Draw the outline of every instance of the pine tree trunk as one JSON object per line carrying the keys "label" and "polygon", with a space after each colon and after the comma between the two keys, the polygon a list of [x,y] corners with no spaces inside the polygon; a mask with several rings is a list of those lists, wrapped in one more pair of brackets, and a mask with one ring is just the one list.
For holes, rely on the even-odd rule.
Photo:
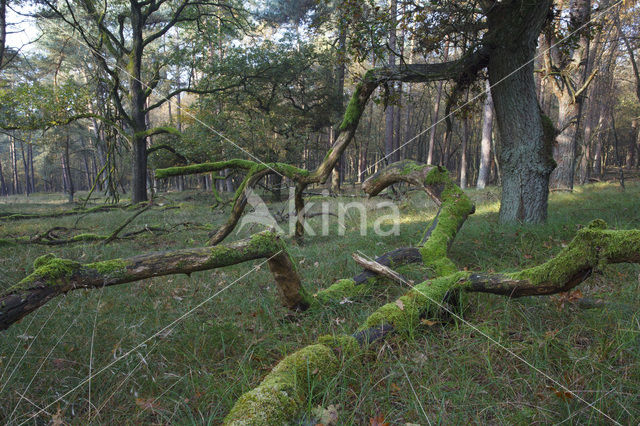
{"label": "pine tree trunk", "polygon": [[[390,104],[386,106],[385,117],[385,150],[386,162],[389,163],[393,162],[394,141],[395,129],[395,108],[392,103],[395,92],[395,82],[389,82],[389,95],[391,99]],[[390,27],[388,39],[390,51],[388,61],[388,65],[391,69],[395,68],[396,64],[397,38],[396,33],[397,0],[389,0]]]}
{"label": "pine tree trunk", "polygon": [[486,96],[483,107],[482,137],[481,142],[481,150],[479,170],[477,184],[477,188],[485,188],[488,182],[491,163],[491,149],[493,125],[493,106],[490,87],[488,81],[486,83]]}
{"label": "pine tree trunk", "polygon": [[[434,164],[434,150],[437,124],[439,120],[439,113],[443,90],[443,83],[441,80],[438,84],[437,94],[435,103],[433,119],[431,120],[431,124],[429,140],[429,144],[426,164]],[[444,55],[443,60],[447,62],[449,50],[449,45],[447,41],[444,50]]]}
{"label": "pine tree trunk", "polygon": [[10,154],[12,171],[13,187],[13,195],[20,193],[20,187],[17,168],[17,159],[15,143],[15,139],[12,134],[10,137]]}
{"label": "pine tree trunk", "polygon": [[6,185],[2,168],[2,163],[0,159],[0,195],[5,196],[7,196],[9,193],[8,189]]}
{"label": "pine tree trunk", "polygon": [[27,196],[29,196],[31,192],[30,183],[30,178],[29,169],[27,161],[27,157],[25,152],[24,145],[23,141],[21,139],[20,144],[21,154],[23,165],[25,177],[25,192]]}

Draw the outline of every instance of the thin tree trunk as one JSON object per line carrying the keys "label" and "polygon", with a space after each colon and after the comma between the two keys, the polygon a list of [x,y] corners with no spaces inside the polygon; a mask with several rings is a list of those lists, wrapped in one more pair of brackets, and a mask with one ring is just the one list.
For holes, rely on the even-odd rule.
{"label": "thin tree trunk", "polygon": [[21,154],[23,165],[25,177],[25,192],[28,197],[31,193],[30,182],[29,169],[27,161],[27,158],[24,147],[24,144],[22,140],[20,140],[20,144]]}
{"label": "thin tree trunk", "polygon": [[5,196],[9,195],[9,192],[5,181],[3,172],[2,167],[2,163],[0,159],[0,195]]}
{"label": "thin tree trunk", "polygon": [[15,143],[15,139],[12,134],[10,137],[10,154],[12,171],[13,187],[13,194],[17,194],[20,192],[20,188],[17,167],[17,159]]}
{"label": "thin tree trunk", "polygon": [[493,125],[493,105],[489,83],[487,80],[486,85],[486,96],[483,107],[482,137],[481,142],[481,150],[479,170],[477,184],[477,188],[485,188],[488,182],[491,163],[491,149]]}
{"label": "thin tree trunk", "polygon": [[460,186],[463,190],[467,188],[467,154],[468,144],[470,136],[470,121],[469,117],[465,117],[463,123],[463,136],[461,150],[460,173]]}
{"label": "thin tree trunk", "polygon": [[4,65],[4,57],[6,41],[6,10],[7,0],[0,0],[0,69],[2,69]]}
{"label": "thin tree trunk", "polygon": [[[440,104],[442,99],[443,87],[443,83],[441,80],[438,84],[437,94],[436,99],[434,111],[433,118],[431,122],[431,126],[429,140],[429,145],[427,157],[427,164],[433,164],[434,159],[433,155],[436,135],[437,124],[439,120],[439,116]],[[447,41],[444,48],[444,53],[443,60],[446,61],[448,60],[449,48],[449,42]]]}
{"label": "thin tree trunk", "polygon": [[30,143],[27,145],[27,149],[28,163],[30,171],[31,187],[32,192],[36,192],[35,179],[34,167],[33,152],[33,145],[34,144]]}
{"label": "thin tree trunk", "polygon": [[74,198],[74,194],[75,190],[71,171],[70,154],[70,141],[68,131],[63,149],[62,162],[63,172],[67,185],[66,189],[68,197],[68,202],[73,204]]}
{"label": "thin tree trunk", "polygon": [[[386,106],[385,115],[385,154],[387,163],[393,162],[394,140],[395,131],[394,127],[395,123],[395,109],[393,105],[393,102],[395,90],[395,83],[390,81],[389,88],[390,104]],[[389,0],[390,28],[388,38],[390,52],[389,50],[388,66],[392,69],[396,67],[397,40],[396,30],[397,8],[397,0]]]}

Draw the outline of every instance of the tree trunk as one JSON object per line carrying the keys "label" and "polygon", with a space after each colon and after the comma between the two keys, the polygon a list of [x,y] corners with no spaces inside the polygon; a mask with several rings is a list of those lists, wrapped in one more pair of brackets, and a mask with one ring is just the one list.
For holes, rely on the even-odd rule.
{"label": "tree trunk", "polygon": [[13,188],[13,194],[18,194],[20,191],[20,187],[17,166],[17,159],[15,143],[15,139],[12,134],[10,137],[10,153],[12,172]]}
{"label": "tree trunk", "polygon": [[[347,27],[344,16],[339,16],[338,53],[338,65],[336,68],[336,79],[335,94],[338,105],[336,113],[337,117],[334,121],[337,122],[341,119],[344,113],[344,87],[347,52],[346,43],[347,31]],[[344,155],[342,155],[332,172],[331,189],[335,192],[339,192],[341,183],[344,178]],[[331,126],[330,132],[332,133],[332,145],[335,138],[335,127]]]}
{"label": "tree trunk", "polygon": [[485,188],[488,182],[491,163],[491,148],[493,125],[493,105],[489,83],[487,80],[486,85],[486,97],[484,102],[483,111],[482,133],[480,163],[477,184],[477,188]]}
{"label": "tree trunk", "polygon": [[66,183],[66,190],[68,197],[68,202],[73,204],[74,198],[74,194],[75,190],[71,171],[70,152],[69,147],[70,143],[68,131],[63,149],[62,162],[63,173]]}
{"label": "tree trunk", "polygon": [[147,138],[144,132],[147,130],[145,108],[147,96],[141,80],[142,74],[143,35],[141,7],[137,2],[131,2],[132,45],[129,68],[131,73],[129,79],[131,98],[132,143],[133,153],[132,176],[132,190],[131,199],[134,204],[147,201]]}
{"label": "tree trunk", "polygon": [[5,196],[9,195],[9,192],[5,181],[3,172],[2,167],[2,163],[0,159],[0,195]]}
{"label": "tree trunk", "polygon": [[27,196],[29,196],[31,192],[30,183],[30,176],[28,164],[27,160],[27,156],[25,152],[24,146],[24,142],[21,140],[20,142],[21,154],[23,165],[25,177],[25,192]]}
{"label": "tree trunk", "polygon": [[33,144],[29,143],[27,147],[28,164],[29,166],[30,171],[31,187],[32,192],[36,192],[35,179],[34,167],[33,152]]}
{"label": "tree trunk", "polygon": [[6,10],[7,0],[0,0],[0,69],[2,69],[4,65],[4,57],[6,42]]}
{"label": "tree trunk", "polygon": [[[385,114],[385,154],[387,163],[393,162],[394,142],[395,128],[395,108],[393,104],[395,91],[395,82],[388,82],[389,92],[389,103],[386,107]],[[390,69],[394,69],[396,65],[397,43],[396,29],[397,9],[397,0],[389,0],[390,28],[388,37],[389,51],[388,65]]]}
{"label": "tree trunk", "polygon": [[[433,158],[434,150],[437,124],[439,120],[439,113],[443,90],[443,83],[441,80],[438,84],[437,94],[434,108],[433,117],[431,121],[431,126],[430,131],[428,151],[426,163],[429,164],[434,164],[434,156]],[[448,61],[449,45],[448,40],[444,48],[444,55],[443,57],[444,61]]]}
{"label": "tree trunk", "polygon": [[[546,221],[549,187],[549,176],[555,165],[552,156],[552,136],[543,127],[543,118],[536,97],[533,62],[538,36],[547,17],[552,1],[546,0],[530,4],[522,1],[495,4],[488,13],[489,36],[495,37],[496,45],[491,52],[488,69],[501,143],[502,193],[500,212],[500,222],[513,222],[540,223]],[[548,122],[545,128],[554,127]]]}
{"label": "tree trunk", "polygon": [[[586,24],[590,21],[591,0],[575,0],[570,3],[568,30],[573,31],[578,31],[579,37],[578,41],[569,53],[569,61],[563,65],[555,64],[560,70],[563,81],[560,85],[557,80],[553,80],[556,85],[555,90],[559,105],[557,127],[560,131],[554,146],[554,158],[558,167],[553,171],[550,179],[552,188],[569,190],[573,190],[576,161],[576,156],[582,116],[582,109],[585,87],[589,82],[586,75],[586,61],[589,51],[590,29]],[[558,48],[555,38],[551,38],[554,46],[550,52],[551,56],[560,56],[553,51]]]}
{"label": "tree trunk", "polygon": [[636,141],[638,137],[638,118],[633,119],[631,124],[630,139],[625,164],[626,162],[626,169],[631,171],[636,161],[636,157],[638,154],[636,151]]}
{"label": "tree trunk", "polygon": [[460,186],[463,190],[467,188],[467,156],[468,144],[470,136],[470,121],[469,117],[465,117],[463,123],[463,136],[461,150],[460,173]]}

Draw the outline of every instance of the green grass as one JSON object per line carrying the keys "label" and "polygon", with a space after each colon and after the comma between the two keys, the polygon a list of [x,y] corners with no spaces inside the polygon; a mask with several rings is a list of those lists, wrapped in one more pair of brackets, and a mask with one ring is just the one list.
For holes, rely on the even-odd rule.
{"label": "green grass", "polygon": [[[219,424],[240,394],[254,387],[283,356],[313,342],[322,334],[352,333],[373,310],[407,290],[391,285],[384,293],[301,314],[292,314],[281,306],[267,265],[241,279],[255,264],[245,264],[219,270],[151,279],[101,290],[79,290],[54,300],[1,334],[0,350],[0,420],[17,424],[65,394],[39,417],[38,423],[48,422],[57,411],[65,421],[76,424],[185,423]],[[317,407],[338,406],[339,424],[366,424],[379,413],[391,424],[418,423],[447,424],[528,423],[606,424],[607,419],[583,402],[557,396],[557,381],[622,424],[637,424],[640,420],[640,318],[639,265],[619,265],[590,278],[579,288],[585,297],[602,298],[609,303],[603,308],[585,310],[556,296],[512,300],[492,295],[470,295],[464,320],[424,326],[378,344],[360,358],[345,360],[340,374],[313,382],[315,391],[301,416],[309,418]],[[613,184],[597,184],[551,195],[548,224],[540,226],[505,226],[498,223],[498,189],[468,192],[477,204],[477,211],[462,228],[452,248],[452,257],[461,268],[486,271],[513,271],[546,261],[574,236],[577,228],[598,217],[617,229],[640,228],[640,184],[627,181],[626,193]],[[382,238],[360,235],[356,216],[347,221],[346,236],[339,236],[332,217],[330,236],[307,237],[303,246],[291,245],[291,252],[311,293],[358,272],[350,254],[358,250],[370,256],[418,242],[436,207],[421,193],[413,192],[402,204],[401,235]],[[171,234],[142,236],[103,247],[90,244],[53,247],[30,245],[0,248],[0,288],[6,288],[30,273],[34,258],[50,252],[82,263],[206,244],[207,230],[177,230]],[[182,209],[149,211],[138,217],[127,229],[150,225],[168,227],[179,222],[222,223],[226,216],[210,209],[211,195],[190,192],[165,195],[164,203],[182,202]],[[55,226],[74,226],[78,216],[0,223],[0,238],[33,235]],[[35,212],[69,209],[62,195],[36,195],[0,204],[0,211]],[[133,213],[117,210],[84,216],[76,224],[82,231],[108,234]],[[206,299],[206,303],[172,328],[117,362],[113,361]],[[89,363],[93,372],[103,371],[91,380],[91,418],[88,383],[67,394],[89,376]],[[229,236],[229,241],[261,230],[257,227]],[[369,226],[386,211],[370,209]],[[423,272],[414,268],[406,276],[421,279]],[[366,201],[372,208],[380,199]],[[233,286],[212,297],[231,282]],[[320,217],[311,220],[319,229]]]}

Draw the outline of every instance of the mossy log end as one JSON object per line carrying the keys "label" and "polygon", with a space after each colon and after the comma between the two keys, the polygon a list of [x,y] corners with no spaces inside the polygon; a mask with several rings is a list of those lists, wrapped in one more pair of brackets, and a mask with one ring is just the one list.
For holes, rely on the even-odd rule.
{"label": "mossy log end", "polygon": [[[423,282],[415,286],[396,301],[385,305],[372,313],[352,336],[321,337],[316,344],[305,347],[286,358],[278,364],[259,386],[241,396],[225,419],[225,424],[280,424],[290,422],[302,407],[302,401],[309,399],[307,381],[311,373],[316,376],[329,377],[336,374],[339,354],[352,357],[363,351],[366,346],[395,332],[405,332],[418,328],[424,318],[436,318],[444,312],[451,314],[464,300],[461,296],[468,292],[482,292],[514,297],[547,295],[567,291],[583,282],[593,270],[603,268],[606,264],[627,263],[640,263],[640,230],[606,230],[606,224],[599,219],[578,232],[573,241],[556,256],[543,264],[517,272],[498,274],[484,274],[467,271],[460,271]],[[292,386],[292,382],[300,385]]]}
{"label": "mossy log end", "polygon": [[254,235],[250,238],[222,246],[196,248],[154,253],[127,258],[84,264],[68,259],[61,259],[52,254],[46,255],[35,260],[33,272],[17,284],[0,293],[0,330],[5,329],[23,317],[46,303],[54,297],[72,290],[83,288],[90,289],[127,283],[153,277],[175,274],[189,274],[193,272],[214,269],[263,258],[268,259],[269,268],[273,272],[283,304],[292,309],[304,309],[309,306],[309,299],[303,291],[300,278],[287,252],[284,242],[273,232],[264,232]]}

